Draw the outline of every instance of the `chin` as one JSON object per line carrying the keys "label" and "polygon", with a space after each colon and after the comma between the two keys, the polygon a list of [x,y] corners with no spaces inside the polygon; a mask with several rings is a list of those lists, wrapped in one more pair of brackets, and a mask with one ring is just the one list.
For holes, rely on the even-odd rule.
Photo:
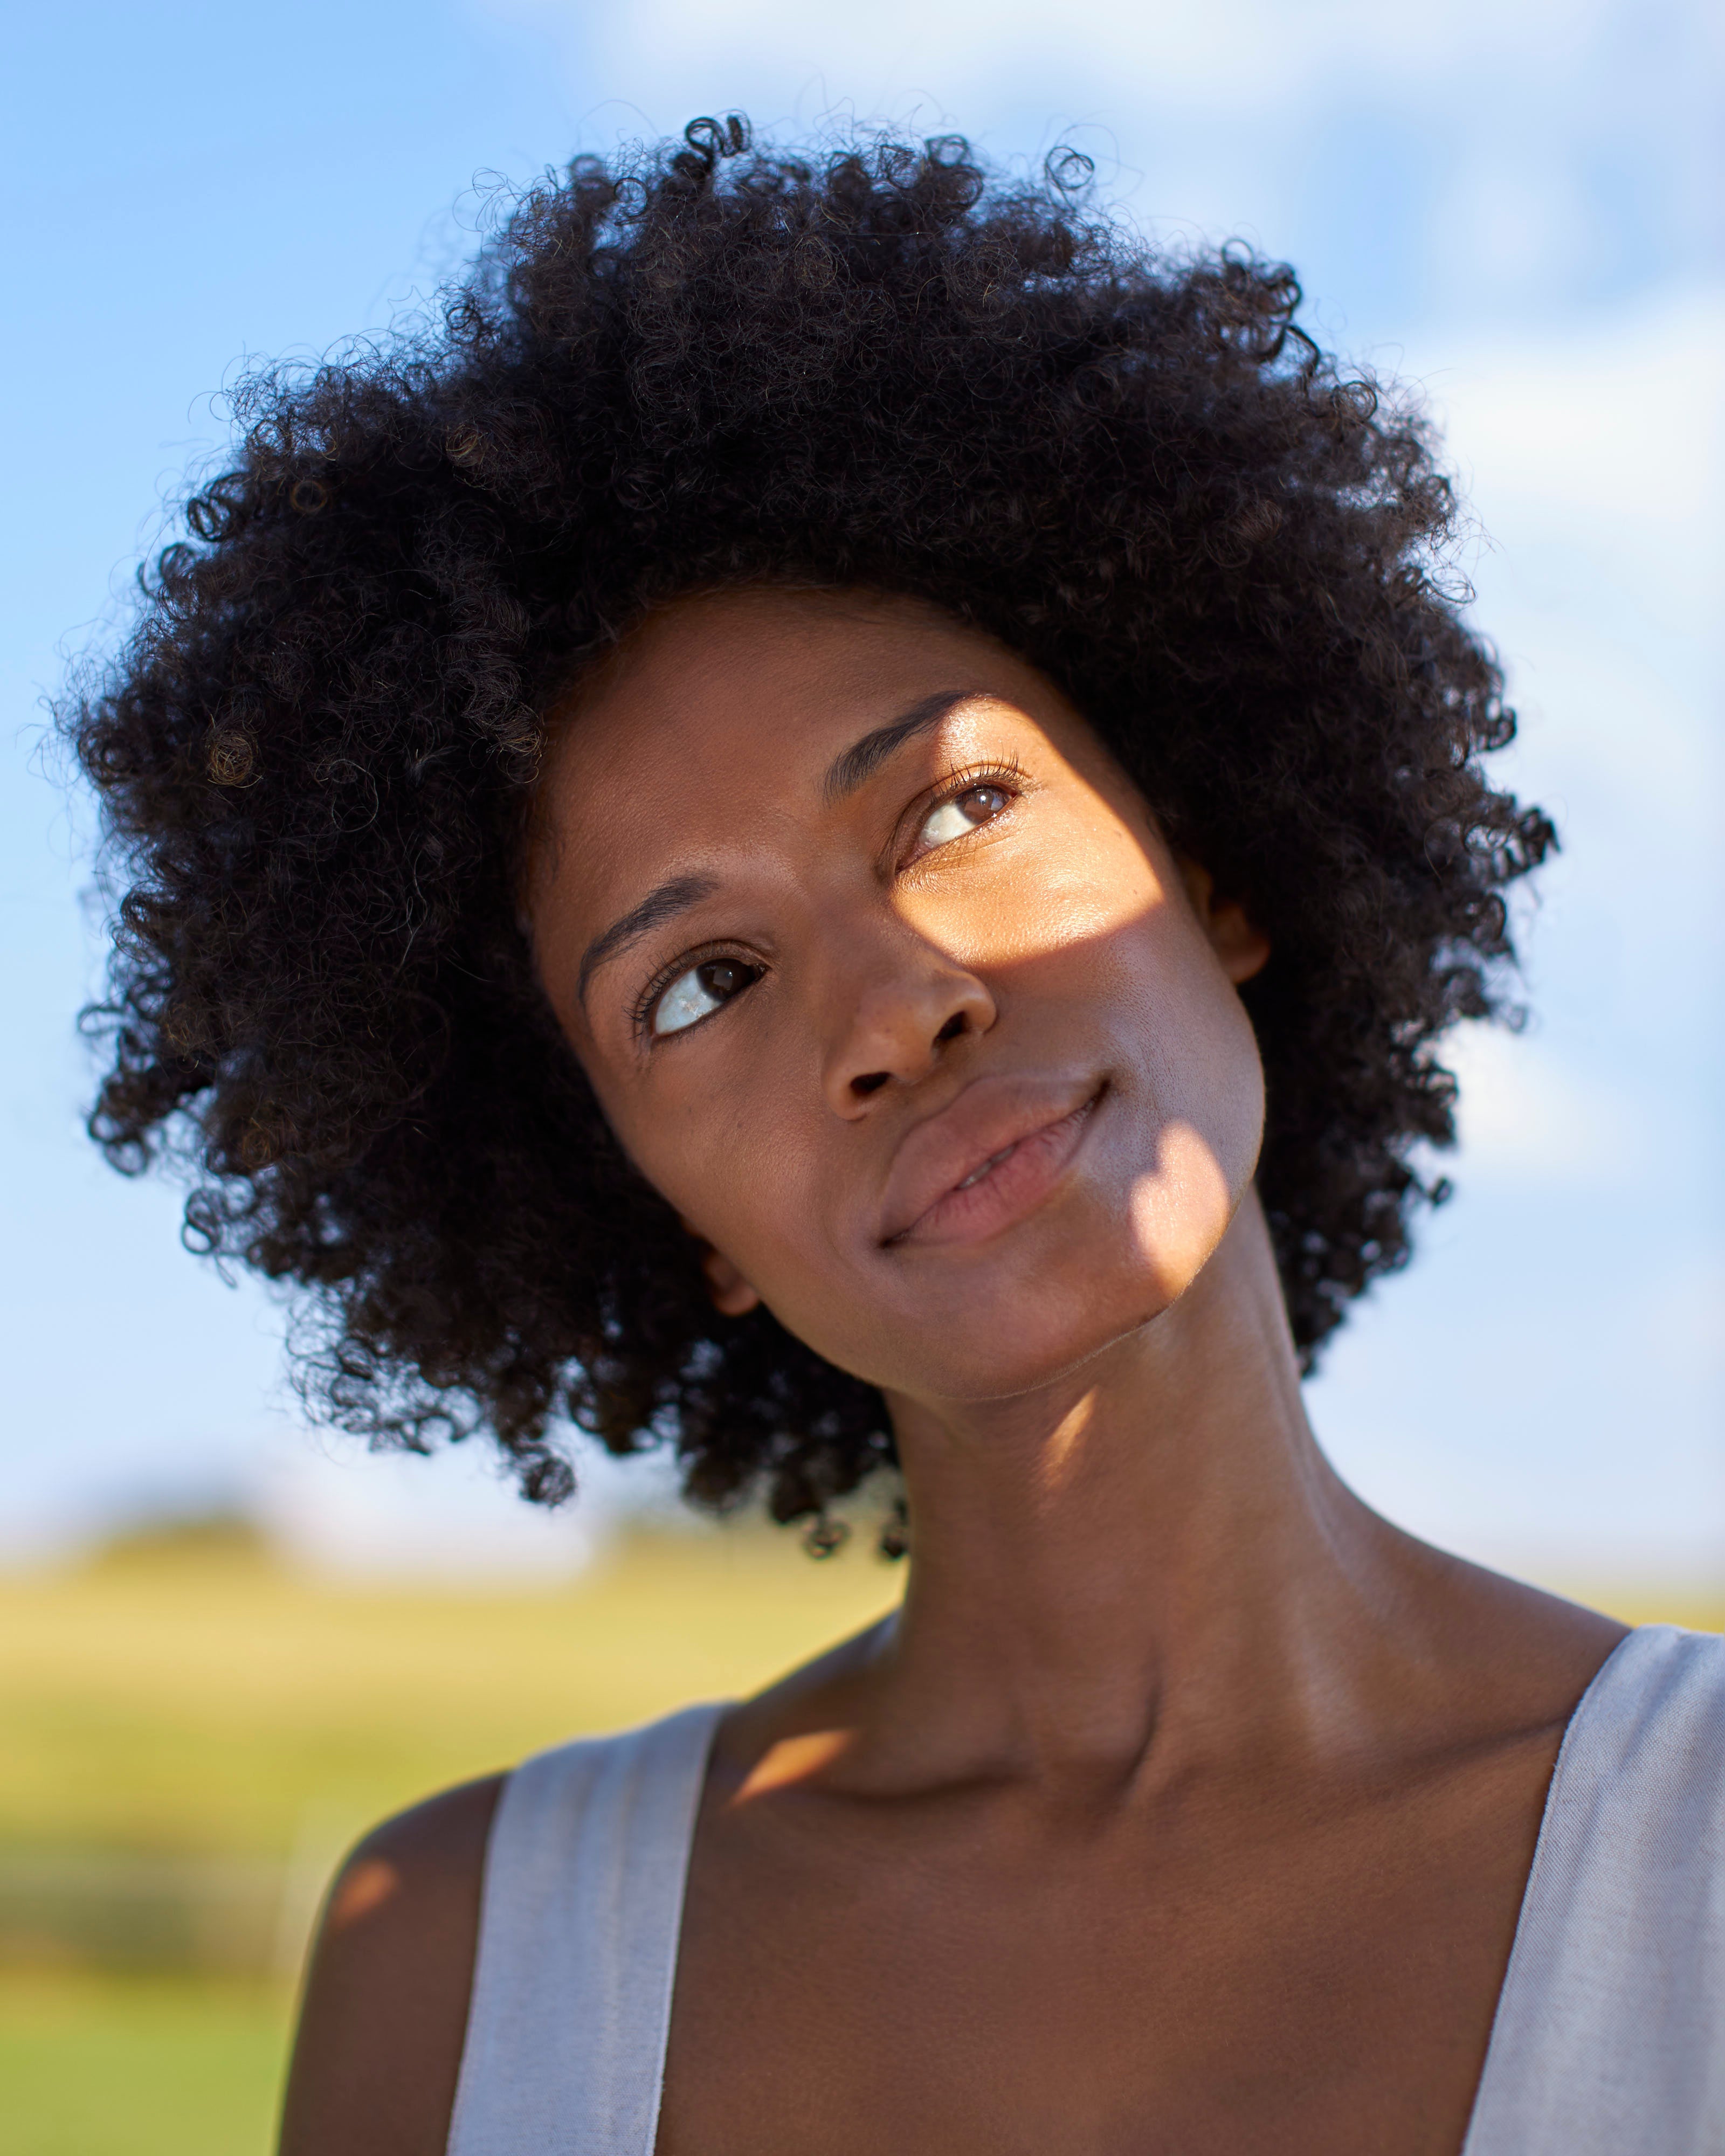
{"label": "chin", "polygon": [[975,1403],[1020,1397],[1060,1381],[1159,1318],[1186,1294],[1226,1238],[1236,1204],[1230,1181],[1209,1145],[1181,1132],[1160,1151],[1154,1166],[1124,1178],[1106,1194],[1093,1184],[986,1245],[927,1251],[906,1272],[883,1280],[869,1266],[845,1296],[828,1301],[863,1320],[858,1330],[839,1338],[828,1323],[803,1322],[791,1298],[773,1305],[783,1324],[829,1361],[886,1393],[918,1399]]}
{"label": "chin", "polygon": [[1138,1249],[1122,1250],[1116,1264],[1098,1267],[1092,1242],[1082,1264],[1037,1265],[1009,1281],[972,1279],[947,1296],[927,1295],[897,1327],[891,1354],[860,1373],[885,1390],[917,1398],[978,1404],[1024,1395],[1059,1382],[1159,1318],[1178,1301],[1198,1270],[1146,1264]]}

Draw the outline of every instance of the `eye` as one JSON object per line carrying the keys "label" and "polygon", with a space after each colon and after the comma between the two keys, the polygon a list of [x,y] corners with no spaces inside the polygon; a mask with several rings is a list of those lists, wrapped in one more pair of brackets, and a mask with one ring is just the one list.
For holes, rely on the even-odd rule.
{"label": "eye", "polygon": [[719,1009],[759,978],[764,968],[734,957],[717,957],[702,961],[675,976],[658,995],[650,1011],[649,1030],[658,1037],[686,1029]]}
{"label": "eye", "polygon": [[925,819],[917,834],[919,846],[929,850],[944,844],[1001,814],[1012,798],[1003,787],[984,783],[974,784],[937,805]]}

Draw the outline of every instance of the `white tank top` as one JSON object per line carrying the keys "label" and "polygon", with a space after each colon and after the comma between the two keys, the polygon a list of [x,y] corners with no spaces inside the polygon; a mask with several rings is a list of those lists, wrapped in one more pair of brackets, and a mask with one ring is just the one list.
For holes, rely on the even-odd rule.
{"label": "white tank top", "polygon": [[[1725,1639],[1655,1625],[1630,1634],[1604,1664],[1573,1716],[1559,1752],[1462,2156],[1725,2156]],[[449,2146],[449,2156],[653,2156],[688,1858],[709,1748],[723,1706],[706,1704],[619,1736],[577,1742],[527,1760],[506,1784],[490,1831],[472,2001]]]}

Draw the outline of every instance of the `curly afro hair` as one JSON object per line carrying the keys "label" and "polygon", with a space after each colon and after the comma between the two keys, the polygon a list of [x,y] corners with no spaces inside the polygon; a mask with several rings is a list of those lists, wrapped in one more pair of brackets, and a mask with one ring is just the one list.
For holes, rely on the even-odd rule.
{"label": "curly afro hair", "polygon": [[95,1015],[112,1049],[91,1132],[127,1173],[167,1150],[191,1176],[187,1240],[304,1288],[301,1383],[341,1425],[415,1449],[488,1426],[538,1500],[567,1494],[569,1424],[619,1453],[673,1443],[693,1499],[722,1507],[762,1487],[777,1518],[814,1517],[894,1455],[880,1397],[756,1313],[717,1318],[679,1224],[623,1157],[536,988],[516,911],[521,853],[548,708],[643,613],[685,592],[778,579],[916,594],[1005,640],[1062,687],[1144,791],[1173,843],[1250,906],[1274,956],[1245,993],[1268,1075],[1260,1182],[1295,1335],[1307,1363],[1353,1296],[1407,1257],[1421,1147],[1452,1142],[1454,1085],[1435,1049],[1452,1020],[1491,1014],[1509,945],[1503,891],[1554,843],[1548,820],[1486,784],[1478,758],[1512,737],[1497,671],[1440,575],[1455,507],[1417,412],[1341,373],[1297,326],[1294,276],[1239,250],[1165,257],[1092,204],[1086,161],[1061,152],[1033,183],[990,175],[961,140],[843,141],[798,155],[755,146],[735,118],[608,163],[587,157],[522,199],[432,322],[311,369],[250,376],[232,467],[186,503],[189,537],[159,555],[125,651],[65,716],[124,867],[110,997]]}

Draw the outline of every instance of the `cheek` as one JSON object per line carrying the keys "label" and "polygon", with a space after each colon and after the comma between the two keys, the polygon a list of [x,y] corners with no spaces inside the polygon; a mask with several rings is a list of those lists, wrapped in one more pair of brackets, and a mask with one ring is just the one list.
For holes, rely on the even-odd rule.
{"label": "cheek", "polygon": [[759,1086],[749,1088],[747,1116],[709,1096],[699,1108],[683,1102],[654,1117],[654,1128],[624,1134],[624,1142],[638,1167],[697,1236],[730,1259],[786,1330],[839,1368],[860,1373],[868,1369],[881,1321],[878,1283],[861,1273],[829,1233],[830,1190],[819,1154],[819,1129],[798,1120],[792,1103],[763,1099]]}
{"label": "cheek", "polygon": [[775,1307],[778,1279],[815,1281],[828,1267],[818,1234],[821,1212],[814,1198],[819,1168],[806,1118],[795,1113],[796,1104],[774,1094],[752,1065],[748,1082],[735,1089],[671,1086],[660,1090],[650,1116],[627,1117],[606,1103],[612,1123],[634,1164],[698,1237],[723,1252]]}
{"label": "cheek", "polygon": [[[1255,1147],[1216,1145],[1219,1134],[1178,1118],[1163,1127],[1154,1166],[1135,1178],[1129,1199],[1131,1230],[1145,1271],[1162,1301],[1172,1301],[1186,1291],[1219,1245],[1250,1175],[1237,1172],[1241,1158],[1255,1158]],[[1230,1174],[1228,1152],[1234,1152],[1235,1173]]]}
{"label": "cheek", "polygon": [[994,893],[996,921],[1012,956],[1025,960],[1070,954],[1081,966],[1088,952],[1106,969],[1121,962],[1120,953],[1147,928],[1159,941],[1157,925],[1169,904],[1169,898],[1137,839],[1112,816],[1101,812],[1067,815],[1031,864],[1008,860]]}
{"label": "cheek", "polygon": [[1124,1235],[1122,1264],[1159,1305],[1183,1294],[1213,1255],[1255,1173],[1262,1139],[1265,1100],[1261,1060],[1250,1019],[1198,922],[1173,899],[1098,949],[1099,969],[1111,978],[1095,1003],[1108,1010],[1122,1091],[1121,1139],[1109,1162],[1110,1210]]}
{"label": "cheek", "polygon": [[1202,993],[1189,998],[1155,1044],[1151,1087],[1156,1100],[1158,1136],[1155,1155],[1135,1178],[1130,1206],[1137,1245],[1183,1289],[1207,1261],[1256,1173],[1263,1136],[1265,1096],[1261,1060],[1251,1023],[1235,992],[1209,957],[1207,944],[1204,953],[1211,972]]}

